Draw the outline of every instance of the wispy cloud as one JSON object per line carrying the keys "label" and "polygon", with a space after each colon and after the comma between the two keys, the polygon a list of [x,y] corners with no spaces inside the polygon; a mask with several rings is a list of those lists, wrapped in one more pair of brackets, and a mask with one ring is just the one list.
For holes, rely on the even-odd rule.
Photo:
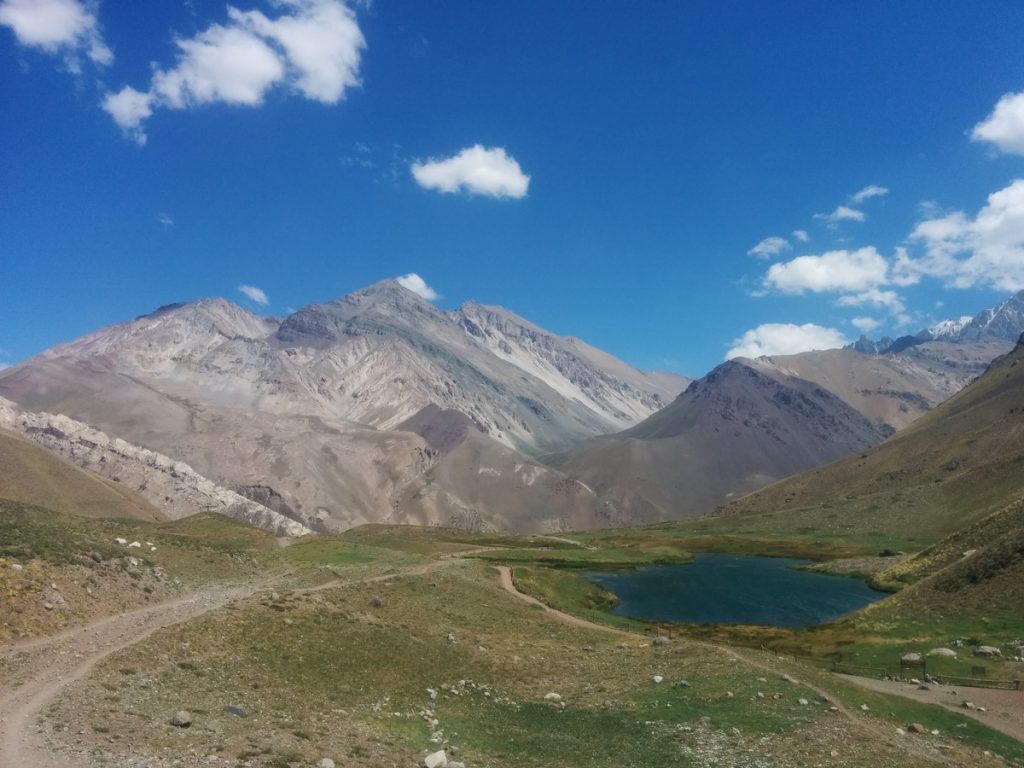
{"label": "wispy cloud", "polygon": [[169,214],[165,213],[160,213],[158,217],[158,221],[164,228],[169,228],[174,226],[174,222],[172,218]]}
{"label": "wispy cloud", "polygon": [[270,301],[266,293],[261,289],[257,287],[243,284],[237,287],[239,291],[252,301],[261,306],[268,306]]}
{"label": "wispy cloud", "polygon": [[806,230],[800,229],[796,229],[798,230],[793,230],[792,235],[795,240],[801,243],[805,243],[809,242],[810,238],[809,234]]}
{"label": "wispy cloud", "polygon": [[344,98],[346,90],[360,84],[358,73],[365,40],[352,11],[342,0],[277,0],[274,5],[284,12],[274,19],[257,10],[243,11],[228,5],[228,24],[213,24],[192,38],[175,40],[179,51],[177,63],[170,69],[156,69],[146,92],[127,86],[105,97],[102,106],[130,137],[142,145],[147,140],[143,124],[157,108],[182,110],[213,103],[247,106],[261,106],[267,92],[280,85],[322,104],[335,104]]}
{"label": "wispy cloud", "polygon": [[876,185],[868,185],[851,196],[851,202],[855,204],[860,204],[874,197],[886,196],[890,190],[888,188]]}
{"label": "wispy cloud", "polygon": [[790,243],[784,238],[776,236],[772,236],[764,239],[748,250],[747,254],[760,258],[766,259],[779,254],[791,247]]}
{"label": "wispy cloud", "polygon": [[881,322],[871,317],[863,316],[854,318],[849,322],[863,334],[869,333],[880,327]]}
{"label": "wispy cloud", "polygon": [[814,214],[813,218],[827,222],[831,225],[835,225],[843,221],[851,221],[862,222],[866,219],[866,215],[862,211],[843,205],[839,205],[835,210],[830,213],[822,213]]}
{"label": "wispy cloud", "polygon": [[433,301],[440,297],[438,293],[430,286],[426,282],[422,277],[415,273],[410,273],[399,277],[395,279],[400,285],[416,294],[427,301]]}
{"label": "wispy cloud", "polygon": [[726,360],[738,357],[756,358],[761,356],[795,354],[807,351],[839,348],[847,344],[848,340],[840,331],[810,323],[799,325],[788,323],[766,323],[747,331],[740,337],[733,340],[732,345],[726,354]]}
{"label": "wispy cloud", "polygon": [[113,53],[104,41],[95,11],[96,3],[85,3],[78,0],[1,0],[0,5],[0,24],[11,29],[21,45],[36,48],[50,54],[62,56],[69,70],[76,73],[81,71],[82,56],[97,65],[106,66],[113,62]]}
{"label": "wispy cloud", "polygon": [[448,193],[453,193],[461,190],[472,194],[500,198],[521,198],[526,196],[531,177],[524,174],[518,162],[499,147],[486,148],[478,144],[462,150],[452,157],[412,163],[411,170],[413,177],[421,187]]}

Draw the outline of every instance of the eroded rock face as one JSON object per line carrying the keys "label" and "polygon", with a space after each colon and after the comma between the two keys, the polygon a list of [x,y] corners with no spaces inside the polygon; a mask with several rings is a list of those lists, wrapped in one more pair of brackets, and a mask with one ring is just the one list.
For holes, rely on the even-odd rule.
{"label": "eroded rock face", "polygon": [[171,519],[177,519],[204,511],[213,511],[273,532],[279,535],[296,536],[311,532],[308,527],[219,485],[196,472],[186,463],[174,460],[163,454],[133,445],[66,416],[58,414],[26,412],[10,401],[0,398],[0,426],[19,433],[77,465],[132,489],[152,503]]}

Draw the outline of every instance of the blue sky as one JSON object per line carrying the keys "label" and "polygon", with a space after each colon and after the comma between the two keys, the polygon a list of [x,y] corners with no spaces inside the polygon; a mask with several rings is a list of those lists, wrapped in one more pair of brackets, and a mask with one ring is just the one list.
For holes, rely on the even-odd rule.
{"label": "blue sky", "polygon": [[[317,0],[133,3],[73,0],[0,0],[0,365],[172,301],[219,295],[271,315],[331,299],[386,277],[417,273],[449,308],[469,299],[506,306],[551,331],[583,338],[638,366],[701,375],[729,354],[794,351],[869,335],[899,335],[947,317],[973,313],[1024,287],[1024,113],[1024,5],[1017,2],[935,2],[447,3]],[[266,306],[239,291],[239,285],[259,288]]]}

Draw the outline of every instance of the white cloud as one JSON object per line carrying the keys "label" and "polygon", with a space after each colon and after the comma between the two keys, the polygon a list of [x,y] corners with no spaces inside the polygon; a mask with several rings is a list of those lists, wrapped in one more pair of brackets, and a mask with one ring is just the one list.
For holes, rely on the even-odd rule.
{"label": "white cloud", "polygon": [[478,144],[464,149],[454,156],[444,159],[431,159],[426,162],[416,162],[412,164],[411,171],[417,183],[422,187],[449,193],[465,190],[470,193],[499,198],[523,198],[527,193],[530,177],[523,173],[518,163],[500,147],[486,148]]}
{"label": "white cloud", "polygon": [[790,248],[790,243],[784,238],[776,236],[772,236],[764,239],[746,253],[760,258],[769,258],[778,254]]}
{"label": "white cloud", "polygon": [[994,144],[1003,153],[1024,155],[1024,92],[1019,93],[1008,93],[1001,97],[992,112],[986,119],[974,126],[971,135],[972,140]]}
{"label": "white cloud", "polygon": [[800,256],[788,262],[772,264],[763,280],[764,288],[790,294],[801,294],[805,292],[861,292],[885,284],[887,280],[889,264],[872,245],[854,251],[844,250],[829,251],[821,255]]}
{"label": "white cloud", "polygon": [[261,289],[257,287],[248,285],[238,285],[238,290],[255,303],[261,306],[267,306],[270,302],[266,293]]}
{"label": "white cloud", "polygon": [[410,273],[396,278],[398,284],[416,294],[425,300],[432,301],[440,297],[434,289],[428,285],[424,279],[415,273]]}
{"label": "white cloud", "polygon": [[827,222],[831,225],[835,225],[842,221],[853,221],[862,222],[866,219],[866,215],[861,211],[849,207],[844,205],[840,205],[831,213],[826,214],[822,213],[814,214],[813,218]]}
{"label": "white cloud", "polygon": [[879,321],[871,317],[865,317],[856,317],[851,320],[851,324],[859,330],[863,335],[871,332],[878,328],[881,324]]}
{"label": "white cloud", "polygon": [[920,222],[910,236],[911,242],[923,245],[925,255],[916,259],[905,256],[898,260],[898,275],[909,282],[924,276],[943,278],[949,286],[960,288],[993,288],[997,290],[1014,291],[1024,289],[1024,179],[1018,179],[1006,187],[989,195],[986,205],[972,218],[960,210],[941,217]]}
{"label": "white cloud", "polygon": [[174,222],[172,218],[169,214],[165,213],[161,213],[158,217],[158,222],[166,228],[172,227],[174,226]]}
{"label": "white cloud", "polygon": [[158,103],[177,109],[218,101],[230,104],[254,106],[261,104],[267,88],[284,79],[285,65],[274,49],[256,35],[240,28],[214,25],[192,39],[176,41],[181,53],[177,66],[170,70],[158,70],[153,77],[151,94]]}
{"label": "white cloud", "polygon": [[840,306],[863,306],[867,305],[879,308],[885,308],[896,314],[903,312],[905,308],[903,300],[895,291],[872,288],[861,292],[840,296],[836,303]]}
{"label": "white cloud", "polygon": [[77,0],[1,0],[0,5],[0,25],[10,27],[21,45],[40,48],[48,53],[63,55],[68,68],[74,72],[80,71],[80,58],[83,54],[97,65],[105,66],[113,63],[113,53],[104,42],[93,4],[87,4]]}
{"label": "white cloud", "polygon": [[351,9],[341,0],[278,0],[273,4],[284,12],[274,20],[259,11],[244,11],[228,6],[228,25],[214,24],[191,38],[176,40],[179,51],[177,63],[170,69],[155,69],[148,92],[142,92],[129,87],[106,97],[102,106],[129,135],[141,144],[145,141],[143,123],[156,107],[186,109],[212,103],[251,106],[261,106],[268,91],[278,86],[288,87],[308,99],[331,105],[343,99],[348,88],[359,85],[358,71],[365,40]]}
{"label": "white cloud", "polygon": [[271,20],[259,11],[241,12],[233,8],[229,8],[229,16],[238,24],[279,45],[294,71],[294,86],[307,98],[326,104],[336,104],[343,96],[345,89],[360,85],[358,74],[361,52],[366,43],[352,11],[342,3],[322,0],[291,0],[288,4],[297,9],[298,13]]}
{"label": "white cloud", "polygon": [[726,355],[726,359],[741,357],[755,358],[760,356],[794,354],[804,351],[839,348],[848,343],[844,335],[838,330],[809,323],[803,325],[776,323],[767,323],[747,331],[739,338],[735,339]]}
{"label": "white cloud", "polygon": [[876,185],[868,185],[851,196],[851,202],[855,204],[859,204],[871,198],[887,195],[889,191],[888,188]]}
{"label": "white cloud", "polygon": [[128,135],[140,145],[144,145],[147,137],[141,127],[142,122],[152,114],[152,96],[148,93],[140,92],[129,86],[125,86],[122,90],[116,93],[106,95],[102,103],[102,107]]}
{"label": "white cloud", "polygon": [[798,229],[791,233],[794,239],[801,243],[805,243],[809,242],[810,238],[809,234],[806,230]]}

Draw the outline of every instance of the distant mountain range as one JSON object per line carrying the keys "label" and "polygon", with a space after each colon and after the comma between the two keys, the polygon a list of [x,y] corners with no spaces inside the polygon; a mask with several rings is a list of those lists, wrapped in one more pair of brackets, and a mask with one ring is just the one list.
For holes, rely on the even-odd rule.
{"label": "distant mountain range", "polygon": [[945,320],[914,334],[893,339],[888,337],[873,341],[864,336],[846,347],[867,354],[899,354],[913,347],[933,341],[940,341],[958,344],[995,343],[1014,344],[1024,328],[1024,291],[1020,291],[995,307],[983,311],[973,317],[967,316]]}
{"label": "distant mountain range", "polygon": [[[370,521],[450,523],[536,529],[596,525],[592,496],[575,483],[529,457],[569,447],[579,439],[632,426],[670,402],[689,382],[675,374],[642,372],[578,340],[556,336],[503,309],[471,303],[445,313],[393,281],[384,281],[330,303],[310,305],[283,319],[259,317],[221,298],[167,306],[132,321],[106,328],[0,372],[0,393],[28,410],[69,416],[114,436],[185,462],[220,485],[242,490],[266,485],[280,495],[297,521],[314,528],[339,529]],[[460,413],[471,426],[441,449],[403,425],[419,415],[419,428],[449,412]]]}
{"label": "distant mountain range", "polygon": [[872,447],[960,390],[997,356],[1011,350],[1010,331],[1024,332],[1024,293],[970,320],[945,323],[883,349],[845,349],[727,362],[696,382],[668,373],[642,372],[579,340],[549,333],[505,309],[470,303],[445,312],[393,281],[384,281],[334,301],[307,306],[283,319],[257,316],[221,298],[169,305],[142,317],[103,329],[0,372],[0,395],[45,419],[61,414],[131,444],[182,462],[211,484],[249,498],[279,530],[290,521],[314,530],[338,530],[367,522],[444,524],[538,532],[690,518],[779,479]]}

